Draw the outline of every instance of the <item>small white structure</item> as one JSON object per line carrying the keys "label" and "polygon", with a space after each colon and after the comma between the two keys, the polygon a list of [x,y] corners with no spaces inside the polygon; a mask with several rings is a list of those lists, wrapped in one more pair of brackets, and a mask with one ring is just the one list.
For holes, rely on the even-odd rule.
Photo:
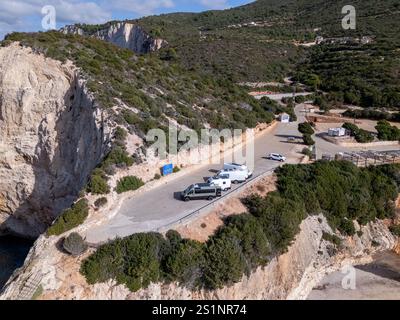
{"label": "small white structure", "polygon": [[341,137],[346,136],[346,129],[344,128],[330,128],[328,132],[328,135],[332,137]]}
{"label": "small white structure", "polygon": [[286,114],[288,113],[283,113],[280,117],[280,121],[283,123],[289,123],[290,121],[290,115]]}

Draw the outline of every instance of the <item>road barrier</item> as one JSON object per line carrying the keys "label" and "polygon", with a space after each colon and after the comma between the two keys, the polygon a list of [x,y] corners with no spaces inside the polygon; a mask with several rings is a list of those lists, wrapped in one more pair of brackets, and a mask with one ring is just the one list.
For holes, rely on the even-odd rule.
{"label": "road barrier", "polygon": [[211,207],[223,202],[224,200],[237,194],[250,185],[255,183],[268,175],[270,175],[277,169],[271,169],[259,174],[259,175],[255,176],[243,183],[237,188],[231,191],[209,203],[198,209],[188,214],[183,217],[165,225],[157,228],[152,231],[161,232],[166,231],[172,227],[178,225],[182,224],[186,222],[190,222],[194,217],[200,216],[202,212],[205,213],[210,211]]}

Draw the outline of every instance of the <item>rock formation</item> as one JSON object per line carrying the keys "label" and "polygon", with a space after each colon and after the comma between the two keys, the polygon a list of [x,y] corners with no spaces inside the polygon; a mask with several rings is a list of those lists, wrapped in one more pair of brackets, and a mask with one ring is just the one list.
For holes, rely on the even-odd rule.
{"label": "rock formation", "polygon": [[162,39],[153,37],[146,32],[141,26],[126,22],[117,22],[105,25],[104,28],[94,32],[88,32],[78,25],[67,26],[61,29],[60,31],[66,34],[73,34],[91,36],[104,41],[110,42],[120,47],[132,50],[139,54],[143,54],[156,51],[167,45],[166,41]]}
{"label": "rock formation", "polygon": [[361,227],[362,236],[344,238],[342,248],[336,250],[331,243],[322,239],[323,232],[332,232],[325,218],[321,216],[309,216],[301,225],[301,230],[287,253],[275,258],[264,268],[259,268],[248,276],[243,276],[242,280],[232,286],[212,291],[193,291],[183,287],[176,283],[165,284],[155,283],[146,288],[134,293],[130,292],[124,285],[118,285],[112,281],[103,284],[89,285],[79,271],[81,261],[85,257],[75,258],[66,255],[58,250],[55,244],[60,240],[56,237],[48,238],[43,236],[38,239],[31,251],[23,267],[13,275],[0,295],[0,299],[28,299],[32,297],[21,295],[28,284],[33,283],[33,289],[41,287],[41,299],[126,299],[130,300],[145,299],[151,300],[156,299],[168,300],[179,299],[232,299],[236,300],[251,299],[305,299],[311,291],[327,273],[339,270],[346,265],[364,264],[372,261],[372,255],[376,252],[394,249],[398,244],[396,238],[390,232],[384,222],[380,221]]}
{"label": "rock formation", "polygon": [[78,69],[69,62],[64,64],[33,53],[31,49],[21,47],[18,43],[14,43],[0,50],[0,232],[8,231],[19,235],[33,237],[39,236],[61,211],[70,206],[86,182],[89,174],[100,161],[109,147],[110,131],[102,110],[96,106],[94,99],[88,91]]}

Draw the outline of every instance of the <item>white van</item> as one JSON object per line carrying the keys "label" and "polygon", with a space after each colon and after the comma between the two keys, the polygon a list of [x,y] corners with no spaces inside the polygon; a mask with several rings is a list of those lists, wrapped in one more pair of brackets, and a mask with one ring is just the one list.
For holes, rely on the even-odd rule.
{"label": "white van", "polygon": [[248,173],[247,171],[233,170],[222,170],[218,172],[217,177],[225,176],[229,177],[230,181],[235,184],[245,182],[248,178]]}
{"label": "white van", "polygon": [[221,176],[216,176],[208,179],[207,182],[208,183],[212,185],[215,185],[221,188],[223,190],[221,191],[226,191],[230,189],[231,189],[231,180],[229,177],[229,175],[219,175]]}
{"label": "white van", "polygon": [[246,165],[242,165],[234,163],[225,163],[223,169],[225,171],[243,171],[247,173],[247,175],[246,179],[250,178],[253,174],[254,173],[250,171]]}

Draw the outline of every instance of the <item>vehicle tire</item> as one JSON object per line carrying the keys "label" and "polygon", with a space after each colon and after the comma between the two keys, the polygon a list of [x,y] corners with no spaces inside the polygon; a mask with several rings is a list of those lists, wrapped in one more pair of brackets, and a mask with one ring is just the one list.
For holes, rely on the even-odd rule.
{"label": "vehicle tire", "polygon": [[189,197],[185,197],[184,200],[186,202],[187,202],[191,199]]}
{"label": "vehicle tire", "polygon": [[231,183],[235,184],[238,184],[239,182],[236,180]]}
{"label": "vehicle tire", "polygon": [[211,196],[206,199],[210,201],[213,200],[213,196],[212,198]]}

